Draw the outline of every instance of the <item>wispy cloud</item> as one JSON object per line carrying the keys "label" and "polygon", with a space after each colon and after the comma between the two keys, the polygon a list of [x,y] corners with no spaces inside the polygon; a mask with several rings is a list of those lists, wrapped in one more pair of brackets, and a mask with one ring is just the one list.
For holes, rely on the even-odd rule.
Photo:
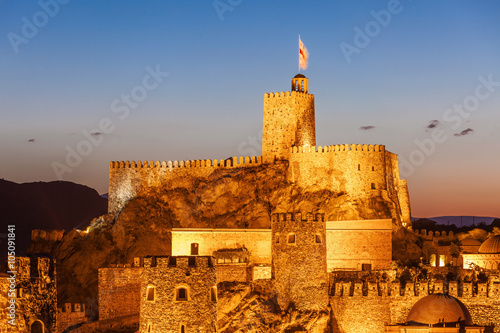
{"label": "wispy cloud", "polygon": [[375,126],[371,126],[371,125],[369,126],[362,126],[358,129],[361,130],[366,131],[370,130],[375,129]]}
{"label": "wispy cloud", "polygon": [[437,127],[441,124],[439,120],[431,120],[427,126],[426,128],[428,129],[432,129]]}
{"label": "wispy cloud", "polygon": [[470,128],[468,128],[458,133],[455,133],[454,136],[458,136],[456,137],[468,135],[474,132],[474,130]]}

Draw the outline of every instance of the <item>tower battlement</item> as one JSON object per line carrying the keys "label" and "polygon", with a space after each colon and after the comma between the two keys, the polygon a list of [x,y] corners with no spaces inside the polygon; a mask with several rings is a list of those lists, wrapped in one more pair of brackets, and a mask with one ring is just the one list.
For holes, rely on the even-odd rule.
{"label": "tower battlement", "polygon": [[369,152],[385,152],[385,145],[359,144],[339,144],[341,145],[317,146],[319,147],[313,146],[294,146],[290,148],[290,153],[294,154],[297,153],[317,153],[340,152],[346,151]]}
{"label": "tower battlement", "polygon": [[234,157],[223,160],[212,159],[200,160],[180,160],[182,161],[174,160],[164,161],[160,162],[159,160],[155,161],[114,161],[110,162],[110,169],[121,169],[125,168],[134,169],[148,168],[153,169],[162,169],[185,168],[194,168],[217,167],[240,167],[249,164],[255,165],[262,163],[262,156],[241,156],[239,157]]}
{"label": "tower battlement", "polygon": [[314,94],[311,94],[298,91],[288,91],[284,92],[282,91],[280,92],[275,92],[265,93],[264,96],[265,100],[267,98],[273,99],[271,98],[291,97],[302,98],[310,100],[314,100]]}
{"label": "tower battlement", "polygon": [[272,215],[272,222],[324,222],[324,214],[318,213],[315,214],[311,213],[307,213],[303,215],[302,213],[298,212],[294,213],[276,213]]}

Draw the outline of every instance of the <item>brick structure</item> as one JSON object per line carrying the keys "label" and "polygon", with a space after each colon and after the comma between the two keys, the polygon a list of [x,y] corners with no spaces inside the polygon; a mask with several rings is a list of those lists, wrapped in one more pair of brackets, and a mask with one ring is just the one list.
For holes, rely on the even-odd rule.
{"label": "brick structure", "polygon": [[144,257],[144,269],[142,278],[140,298],[140,327],[139,332],[186,333],[198,332],[202,333],[217,332],[217,291],[216,264],[213,257],[205,256],[167,256],[163,257]]}
{"label": "brick structure", "polygon": [[308,93],[308,80],[303,74],[298,74],[292,80],[292,87],[291,92],[271,94],[265,94],[264,99],[263,134],[262,148],[263,160],[267,163],[271,163],[278,159],[288,159],[290,152],[290,147],[307,146],[316,146],[315,129],[314,95]]}
{"label": "brick structure", "polygon": [[301,213],[288,214],[273,214],[272,221],[272,273],[278,298],[278,302],[282,310],[292,306],[300,310],[324,310],[328,304],[328,281],[326,259],[326,230],[323,214],[307,214],[304,220]]}
{"label": "brick structure", "polygon": [[[15,261],[15,269],[16,273],[0,277],[2,291],[10,290],[11,281],[15,286],[15,297],[13,298],[7,292],[0,295],[0,303],[4,312],[7,308],[6,304],[11,301],[11,299],[15,299],[15,326],[8,324],[6,315],[0,322],[0,332],[56,332],[57,297],[56,290],[56,277],[55,260],[41,257],[17,257]],[[15,275],[15,280],[11,279]]]}
{"label": "brick structure", "polygon": [[[85,304],[75,303],[77,304],[65,303],[63,308],[57,308],[57,332],[64,332],[66,329],[74,327],[87,321],[85,313]],[[75,330],[71,332],[76,332]]]}
{"label": "brick structure", "polygon": [[99,320],[106,320],[139,313],[140,303],[140,294],[142,269],[139,257],[135,258],[133,267],[121,265],[113,267],[101,268],[98,271],[99,305]]}
{"label": "brick structure", "polygon": [[[402,288],[399,282],[373,284],[367,283],[361,286],[362,293],[355,293],[351,290],[355,290],[357,282],[336,282],[331,288],[330,303],[332,307],[332,315],[334,322],[332,333],[382,333],[386,332],[385,326],[405,322],[410,310],[422,297],[434,294],[427,291],[434,289],[435,283],[429,282],[420,282],[417,288]],[[491,327],[484,332],[500,333],[500,299],[496,293],[499,283],[477,284],[474,289],[471,283],[461,284],[451,281],[445,289],[451,290],[450,294],[464,304],[470,313],[473,323],[480,326]],[[489,290],[487,295],[484,290]],[[475,288],[478,292],[472,292]]]}

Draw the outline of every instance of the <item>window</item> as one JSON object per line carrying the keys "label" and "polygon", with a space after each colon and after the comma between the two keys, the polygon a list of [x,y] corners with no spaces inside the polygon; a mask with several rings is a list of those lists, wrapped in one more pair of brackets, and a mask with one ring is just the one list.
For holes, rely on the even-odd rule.
{"label": "window", "polygon": [[210,289],[210,299],[212,302],[216,302],[217,300],[217,287],[215,286]]}
{"label": "window", "polygon": [[180,333],[186,333],[186,331],[185,324],[181,324],[180,327]]}
{"label": "window", "polygon": [[191,255],[199,255],[199,244],[197,243],[191,243]]}
{"label": "window", "polygon": [[281,235],[277,234],[275,236],[275,243],[279,244],[280,242],[280,236]]}
{"label": "window", "polygon": [[321,235],[317,234],[315,236],[315,243],[317,244],[321,244],[322,242]]}
{"label": "window", "polygon": [[374,169],[374,166],[372,166],[372,171],[376,171]]}
{"label": "window", "polygon": [[146,332],[149,333],[153,332],[152,328],[152,324],[150,323],[147,324]]}
{"label": "window", "polygon": [[187,301],[189,298],[188,288],[184,286],[182,286],[177,288],[176,289],[176,301]]}
{"label": "window", "polygon": [[358,171],[362,170],[361,169],[360,164],[358,164]]}
{"label": "window", "polygon": [[371,264],[362,264],[362,271],[371,271]]}
{"label": "window", "polygon": [[371,189],[376,189],[375,184],[376,183],[371,183]]}
{"label": "window", "polygon": [[148,286],[147,289],[146,293],[146,297],[147,301],[154,301],[155,299],[155,287],[153,286]]}
{"label": "window", "polygon": [[44,324],[39,320],[35,320],[31,325],[31,332],[34,333],[44,333],[45,331]]}
{"label": "window", "polygon": [[294,244],[296,241],[296,239],[295,234],[291,233],[293,234],[289,234],[287,238],[287,242],[290,244]]}
{"label": "window", "polygon": [[16,290],[16,298],[22,298],[23,296],[23,289],[20,287],[19,286]]}

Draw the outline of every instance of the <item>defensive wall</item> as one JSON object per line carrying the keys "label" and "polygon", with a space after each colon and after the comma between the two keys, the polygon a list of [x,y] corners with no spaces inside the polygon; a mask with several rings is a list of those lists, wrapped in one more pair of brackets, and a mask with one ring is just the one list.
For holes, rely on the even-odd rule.
{"label": "defensive wall", "polygon": [[[76,304],[69,303],[65,303],[63,308],[57,308],[57,332],[63,332],[69,328],[75,328],[83,323],[87,321],[85,313],[85,304],[75,303]],[[71,332],[77,333],[77,330],[71,330]]]}
{"label": "defensive wall", "polygon": [[328,302],[328,280],[326,260],[326,246],[325,242],[326,234],[324,214],[316,214],[308,213],[303,215],[299,213],[277,213],[272,215],[272,275],[274,280],[278,303],[282,310],[286,310],[291,304],[300,310],[321,310],[326,309]]}
{"label": "defensive wall", "polygon": [[365,220],[343,221],[330,221],[326,222],[326,238],[327,260],[327,267],[328,271],[341,270],[381,270],[390,268],[392,261],[392,220],[387,219],[383,220]]}
{"label": "defensive wall", "polygon": [[385,332],[384,324],[391,324],[404,323],[411,308],[420,298],[433,293],[445,293],[458,298],[468,309],[472,317],[474,324],[482,326],[489,326],[493,324],[495,333],[500,332],[500,283],[468,283],[458,284],[455,280],[448,283],[441,281],[431,281],[426,283],[415,284],[409,282],[403,289],[399,282],[387,283],[338,282],[330,286],[330,302],[333,314],[333,333],[381,333]]}
{"label": "defensive wall", "polygon": [[141,286],[140,321],[140,327],[139,332],[192,332],[209,333],[217,331],[217,309],[216,264],[213,257],[203,256],[177,256],[168,256],[164,257],[144,257],[144,268]]}
{"label": "defensive wall", "polygon": [[308,94],[306,89],[306,92],[299,91],[268,93],[264,94],[263,138],[262,145],[262,151],[264,162],[271,163],[278,159],[288,159],[289,153],[289,147],[296,146],[316,146],[315,131],[314,95]]}
{"label": "defensive wall", "polygon": [[133,315],[139,313],[140,301],[140,292],[142,268],[139,258],[135,258],[133,267],[130,265],[115,265],[105,268],[98,269],[99,320],[105,320],[125,316]]}
{"label": "defensive wall", "polygon": [[[213,256],[215,251],[223,249],[235,249],[246,248],[250,256],[249,260],[253,263],[271,263],[271,229],[225,229],[181,228],[172,228],[172,255],[190,255],[195,254],[209,256]],[[197,244],[198,253],[192,253],[193,244]]]}
{"label": "defensive wall", "polygon": [[169,189],[183,186],[188,188],[192,187],[197,178],[203,178],[207,177],[219,168],[231,168],[254,167],[262,164],[262,156],[245,157],[234,157],[224,160],[209,160],[165,161],[161,162],[147,161],[118,161],[110,162],[109,181],[109,190],[108,209],[109,213],[117,213],[125,204],[129,200],[133,198],[143,189],[147,189],[161,185]]}

